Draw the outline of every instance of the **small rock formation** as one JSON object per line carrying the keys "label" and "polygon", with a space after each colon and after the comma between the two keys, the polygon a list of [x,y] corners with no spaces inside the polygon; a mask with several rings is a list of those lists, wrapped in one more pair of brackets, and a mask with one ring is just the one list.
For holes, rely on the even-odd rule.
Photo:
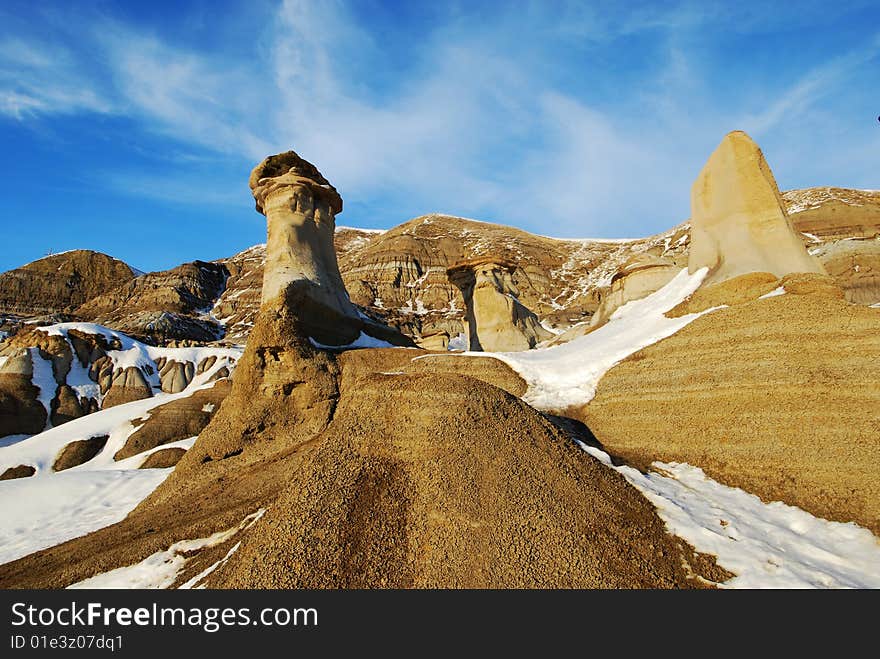
{"label": "small rock formation", "polygon": [[418,346],[426,350],[439,351],[444,351],[448,350],[450,337],[448,331],[438,330],[433,330],[422,334],[421,338],[418,342]]}
{"label": "small rock formation", "polygon": [[47,419],[47,411],[38,399],[39,389],[32,384],[33,370],[33,359],[31,350],[25,348],[14,351],[0,366],[0,437],[15,434],[37,434],[45,428]]}
{"label": "small rock formation", "polygon": [[187,450],[177,447],[172,447],[158,450],[150,454],[138,468],[140,469],[167,468],[175,466],[180,460]]}
{"label": "small rock formation", "polygon": [[156,363],[159,370],[162,391],[168,393],[178,393],[184,390],[191,382],[195,374],[195,365],[191,362],[181,362],[161,359]]}
{"label": "small rock formation", "polygon": [[74,390],[66,383],[58,387],[56,396],[51,402],[51,420],[53,427],[83,416],[89,412],[90,408],[89,399],[81,400]]}
{"label": "small rock formation", "polygon": [[513,282],[512,276],[517,267],[512,262],[493,257],[458,262],[447,270],[448,277],[462,292],[466,306],[465,321],[470,350],[498,352],[521,351],[533,348],[536,344],[554,336],[542,327],[537,316],[518,301],[519,293]]}
{"label": "small rock formation", "polygon": [[647,252],[638,254],[628,259],[612,278],[610,288],[602,298],[600,305],[591,320],[590,327],[596,327],[605,323],[618,308],[631,301],[641,299],[657,291],[674,278],[681,268],[672,259],[656,256]]}
{"label": "small rock formation", "polygon": [[56,459],[53,465],[53,470],[57,472],[81,465],[97,456],[105,446],[109,438],[109,435],[101,435],[82,440],[78,440],[68,443],[62,450]]}
{"label": "small rock formation", "polygon": [[114,406],[146,398],[152,397],[153,391],[142,370],[134,366],[119,368],[113,373],[111,384],[103,400],[102,408],[107,409]]}
{"label": "small rock formation", "polygon": [[129,437],[122,448],[118,450],[114,456],[115,461],[121,460],[165,444],[199,435],[208,424],[229,392],[231,384],[227,379],[216,384],[211,388],[197,391],[191,396],[167,403],[151,410],[147,419]]}
{"label": "small rock formation", "polygon": [[30,465],[19,465],[6,469],[0,476],[0,481],[5,480],[10,480],[29,477],[34,475],[36,473],[36,469]]}
{"label": "small rock formation", "polygon": [[770,168],[758,146],[743,131],[734,131],[725,136],[693,184],[691,194],[692,220],[689,271],[693,273],[705,266],[711,271],[704,283],[717,283],[733,277],[751,272],[768,272],[779,277],[795,272],[825,273],[821,264],[810,256],[788,218],[785,206]]}

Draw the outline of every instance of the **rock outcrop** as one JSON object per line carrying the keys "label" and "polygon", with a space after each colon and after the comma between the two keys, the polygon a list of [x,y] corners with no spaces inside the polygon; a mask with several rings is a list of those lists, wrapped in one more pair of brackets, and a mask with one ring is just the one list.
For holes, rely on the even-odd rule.
{"label": "rock outcrop", "polygon": [[147,342],[162,345],[171,341],[185,339],[207,343],[223,337],[223,328],[211,314],[212,307],[223,291],[229,272],[223,264],[195,261],[166,271],[149,273],[91,299],[74,310],[74,314],[77,318],[107,326]]}
{"label": "rock outcrop", "polygon": [[167,468],[175,466],[180,460],[186,452],[184,448],[172,447],[157,450],[149,455],[139,467],[139,469]]}
{"label": "rock outcrop", "polygon": [[338,193],[312,164],[299,157],[294,151],[266,157],[252,172],[248,181],[256,203],[256,210],[267,217],[267,241],[261,301],[262,306],[298,304],[297,315],[300,328],[311,339],[328,346],[345,346],[357,340],[362,332],[379,339],[402,345],[412,345],[411,341],[392,329],[359,313],[350,300],[340,274],[334,245],[335,216],[342,212],[342,200]]}
{"label": "rock outcrop", "polygon": [[512,274],[518,269],[514,263],[494,257],[458,262],[447,270],[448,277],[461,291],[465,306],[465,327],[469,350],[497,352],[529,350],[542,341],[553,337],[552,333],[543,328],[537,316],[523,305],[518,299],[519,292],[513,282]]}
{"label": "rock outcrop", "polygon": [[114,406],[151,397],[153,393],[153,389],[140,368],[133,366],[118,368],[114,371],[109,389],[106,393],[103,400],[103,410]]}
{"label": "rock outcrop", "polygon": [[665,286],[683,267],[670,258],[654,255],[649,252],[642,252],[628,259],[612,278],[610,287],[602,296],[600,306],[591,318],[591,328],[605,323],[618,308],[631,301],[643,298]]}
{"label": "rock outcrop", "polygon": [[880,303],[880,191],[854,190],[828,187],[789,191],[783,194],[793,226],[803,236],[811,255],[818,259],[843,290],[847,300],[855,304],[870,305]]}
{"label": "rock outcrop", "polygon": [[100,435],[81,440],[76,440],[69,443],[64,447],[57,457],[52,467],[54,471],[58,472],[78,466],[87,462],[92,459],[100,453],[106,445],[109,435]]}
{"label": "rock outcrop", "polygon": [[5,313],[23,316],[37,316],[71,311],[88,300],[134,279],[137,273],[125,263],[107,255],[89,250],[75,250],[45,257],[16,269],[0,274],[0,314]]}
{"label": "rock outcrop", "polygon": [[688,267],[691,274],[704,266],[711,270],[704,284],[717,283],[733,277],[751,272],[768,272],[780,277],[793,272],[825,273],[821,264],[809,255],[787,216],[784,203],[770,168],[758,146],[742,131],[728,133],[713,153],[694,183],[691,192],[691,237]]}
{"label": "rock outcrop", "polygon": [[[574,325],[574,336],[604,322],[620,301],[649,290],[647,272],[634,273],[633,279],[621,281],[630,263],[654,257],[684,266],[689,258],[690,224],[686,223],[650,238],[620,241],[562,240],[530,234],[515,228],[432,213],[383,231],[335,227],[334,240],[341,277],[353,303],[367,315],[396,328],[422,345],[434,349],[460,345],[466,308],[459,289],[447,279],[446,269],[460,261],[492,256],[520,264],[512,276],[521,303],[538,315],[544,325],[563,332]],[[259,311],[266,245],[258,245],[213,263],[196,262],[115,285],[108,291],[95,284],[99,298],[63,312],[85,320],[92,320],[154,344],[175,345],[179,342],[245,342]],[[810,188],[782,193],[782,202],[791,223],[811,255],[821,263],[843,289],[849,302],[871,305],[880,302],[880,192],[834,188]],[[67,294],[53,289],[44,295],[34,289],[37,300],[28,312],[59,312],[60,306],[50,300]],[[0,309],[0,336],[14,333],[21,325],[21,316],[3,316]],[[75,319],[57,316],[38,320],[44,324]],[[55,261],[42,260],[32,265],[48,271]],[[55,287],[65,287],[67,281],[53,280]],[[50,259],[72,258],[65,253]]]}
{"label": "rock outcrop", "polygon": [[229,380],[222,380],[211,388],[197,391],[190,396],[164,404],[150,411],[148,418],[139,425],[135,423],[137,430],[130,435],[122,448],[114,454],[114,460],[121,460],[144,452],[159,446],[199,435],[211,420],[230,390]]}
{"label": "rock outcrop", "polygon": [[254,196],[257,211],[266,216],[268,229],[265,266],[262,288],[262,305],[285,298],[291,285],[303,290],[302,301],[308,308],[302,310],[301,317],[306,332],[322,344],[341,345],[352,343],[359,335],[361,322],[356,310],[349,299],[340,274],[334,246],[335,216],[342,212],[342,200],[337,192],[312,164],[302,159],[293,150],[266,158],[251,173],[249,184]]}
{"label": "rock outcrop", "polygon": [[[103,327],[81,323],[68,323],[42,327],[30,326],[0,344],[0,437],[9,434],[34,434],[46,428],[46,404],[52,426],[57,426],[85,415],[120,404],[151,397],[157,392],[180,393],[198,379],[203,383],[227,377],[240,352],[235,348],[153,348]],[[35,364],[44,369],[39,377],[34,377]]]}
{"label": "rock outcrop", "polygon": [[24,348],[16,348],[0,365],[0,437],[18,434],[34,434],[40,432],[45,428],[47,420],[47,411],[38,399],[40,391],[33,383],[33,358],[31,350]]}

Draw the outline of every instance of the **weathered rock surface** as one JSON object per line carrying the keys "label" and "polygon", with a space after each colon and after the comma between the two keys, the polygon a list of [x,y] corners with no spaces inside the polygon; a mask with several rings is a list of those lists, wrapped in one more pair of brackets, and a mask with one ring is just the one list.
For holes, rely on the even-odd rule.
{"label": "weathered rock surface", "polygon": [[53,426],[57,426],[74,419],[79,418],[90,412],[90,407],[89,400],[82,401],[75,391],[68,384],[64,384],[57,387],[57,392],[51,403],[51,413],[50,418]]}
{"label": "weathered rock surface", "polygon": [[821,264],[809,255],[788,218],[781,195],[769,166],[757,145],[743,131],[733,131],[724,138],[694,182],[691,193],[691,237],[688,267],[691,274],[704,266],[711,270],[704,284],[717,283],[733,277],[751,272],[769,272],[779,277],[794,272],[825,273]]}
{"label": "weathered rock surface", "polygon": [[[465,306],[459,289],[446,278],[446,269],[459,261],[491,256],[520,264],[512,278],[521,302],[548,326],[560,331],[587,320],[600,325],[621,302],[646,292],[663,280],[646,272],[628,272],[629,266],[644,258],[684,265],[689,258],[690,224],[684,224],[651,238],[629,241],[556,240],[497,225],[441,215],[427,215],[383,232],[337,227],[334,238],[340,272],[351,299],[372,317],[387,322],[428,348],[441,349],[464,333]],[[220,337],[226,342],[245,343],[260,305],[265,245],[259,245],[200,269],[197,263],[142,277],[144,284],[123,286],[84,308],[83,319],[92,319],[154,343],[172,344],[179,341],[211,342]],[[880,192],[823,187],[785,192],[781,198],[791,223],[812,255],[822,263],[853,302],[866,305],[880,302],[877,273],[880,256]],[[18,327],[16,317],[10,317],[0,330],[14,333]],[[228,274],[224,286],[221,281],[224,270]],[[42,322],[70,320],[56,317]]]}
{"label": "weathered rock surface", "polygon": [[334,420],[263,519],[245,536],[240,549],[208,581],[209,587],[310,588],[507,587],[667,587],[688,585],[686,553],[665,533],[649,502],[634,494],[621,476],[603,467],[564,438],[533,409],[499,389],[462,376],[375,376],[358,379],[358,387],[342,398]]}
{"label": "weathered rock surface", "polygon": [[104,293],[135,278],[136,272],[123,262],[101,253],[88,250],[75,250],[45,257],[16,269],[0,274],[0,312],[25,316],[36,316],[71,311],[91,298]]}
{"label": "weathered rock surface", "polygon": [[198,391],[191,396],[167,403],[151,410],[148,417],[126,441],[124,445],[114,456],[114,460],[121,460],[165,444],[199,435],[208,424],[227,395],[231,386],[228,380],[222,380],[211,388]]}
{"label": "weathered rock surface", "polygon": [[32,384],[33,372],[33,360],[31,351],[25,348],[16,348],[12,354],[7,357],[0,367],[0,436],[19,434],[34,434],[40,432],[45,428],[47,420],[47,411],[38,399],[39,389]]}
{"label": "weathered rock surface", "polygon": [[139,467],[139,469],[164,468],[172,467],[176,465],[185,453],[185,449],[177,447],[161,449],[150,454]]}
{"label": "weathered rock surface", "polygon": [[[238,350],[221,348],[153,348],[99,326],[75,323],[23,329],[0,345],[0,410],[8,410],[8,423],[0,422],[0,434],[34,434],[44,428],[34,429],[41,418],[45,427],[45,411],[41,414],[38,409],[48,404],[52,426],[56,426],[102,409],[153,396],[156,392],[180,393],[198,379],[203,383],[228,377],[238,357]],[[39,360],[40,368],[52,370],[48,380],[44,369],[40,386],[48,386],[50,391],[40,393],[34,385],[34,360]]]}
{"label": "weathered rock surface", "polygon": [[211,308],[224,289],[229,272],[223,264],[195,261],[163,272],[149,273],[90,300],[73,311],[78,318],[107,326],[149,343],[165,344],[172,340],[189,339],[208,343],[222,337],[224,331],[216,319],[211,317]]}
{"label": "weathered rock surface", "polygon": [[606,322],[617,309],[631,301],[641,299],[660,289],[673,279],[683,266],[673,258],[656,256],[648,252],[642,252],[628,259],[612,278],[609,290],[602,296],[600,306],[591,318],[591,327],[596,327]]}
{"label": "weathered rock surface", "polygon": [[61,471],[84,464],[98,455],[105,446],[109,438],[109,435],[101,435],[82,440],[78,440],[68,443],[62,450],[56,459],[53,465],[53,470],[57,472]]}
{"label": "weathered rock surface", "polygon": [[474,351],[520,351],[534,348],[539,342],[551,338],[552,334],[541,326],[539,318],[518,300],[519,292],[513,283],[512,275],[517,269],[515,264],[493,257],[459,262],[446,271],[450,281],[458,287],[464,300],[465,310],[465,332],[468,339],[468,349]]}
{"label": "weathered rock surface", "polygon": [[[876,368],[880,347],[880,310],[846,304],[841,290],[819,275],[794,274],[776,283],[752,275],[702,289],[694,297],[692,311],[726,301],[736,305],[702,316],[676,334],[631,356],[609,371],[600,382],[595,399],[582,410],[582,419],[608,451],[643,466],[655,460],[685,462],[702,467],[713,478],[756,494],[766,501],[781,500],[827,519],[856,522],[878,533],[880,526],[880,492],[875,470],[880,461],[880,371]],[[755,295],[783,284],[787,294],[745,302],[740,298],[748,291]]]}
{"label": "weathered rock surface", "polygon": [[267,158],[252,171],[249,182],[259,212],[266,216],[268,232],[261,301],[262,306],[279,303],[288,304],[295,298],[300,307],[297,311],[300,325],[307,336],[323,345],[342,346],[355,342],[362,333],[399,345],[412,345],[411,341],[396,331],[359,313],[350,300],[340,274],[334,244],[335,216],[342,211],[342,198],[314,166],[290,151]]}
{"label": "weathered rock surface", "polygon": [[599,263],[621,247],[620,243],[570,241],[541,237],[510,227],[436,214],[416,218],[375,237],[362,248],[349,251],[339,262],[342,275],[353,301],[420,342],[423,337],[442,334],[454,339],[464,332],[465,305],[461,292],[447,277],[447,269],[458,262],[486,257],[515,262],[519,265],[511,279],[519,294],[519,301],[551,326],[566,326],[589,317],[598,305],[593,285],[611,275],[595,269]]}
{"label": "weathered rock surface", "polygon": [[134,401],[152,397],[153,391],[142,370],[137,367],[131,366],[124,368],[119,368],[114,371],[110,386],[103,399],[103,410],[114,406]]}
{"label": "weathered rock surface", "polygon": [[314,166],[301,158],[293,151],[267,157],[251,173],[249,184],[255,198],[257,211],[266,216],[268,231],[262,293],[262,305],[285,298],[290,287],[295,286],[303,290],[302,301],[307,307],[301,315],[307,333],[323,344],[342,345],[352,343],[360,334],[360,319],[349,299],[340,274],[334,246],[335,216],[342,211],[342,198]]}
{"label": "weathered rock surface", "polygon": [[880,303],[880,191],[854,190],[835,188],[813,188],[786,192],[783,196],[787,203],[792,223],[805,239],[809,252],[823,264],[826,270],[844,290],[847,300],[857,304],[870,305]]}

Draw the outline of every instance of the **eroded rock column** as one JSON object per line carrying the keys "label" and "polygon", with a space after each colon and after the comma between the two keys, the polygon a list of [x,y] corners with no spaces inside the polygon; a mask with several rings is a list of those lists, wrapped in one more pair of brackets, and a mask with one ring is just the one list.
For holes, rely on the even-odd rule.
{"label": "eroded rock column", "polygon": [[317,340],[338,345],[353,341],[359,336],[360,319],[346,292],[339,270],[334,247],[335,215],[342,211],[342,199],[336,190],[320,173],[315,166],[299,157],[294,151],[268,157],[252,171],[249,183],[256,202],[256,209],[267,217],[268,233],[262,299],[263,306],[294,294],[304,308],[300,318],[307,326],[307,332]]}
{"label": "eroded rock column", "polygon": [[536,315],[519,302],[518,295],[512,276],[516,269],[516,264],[494,257],[460,262],[449,268],[447,272],[450,281],[461,290],[466,305],[465,322],[470,350],[479,351],[505,352],[528,350],[541,341],[551,338],[552,334],[542,327]]}
{"label": "eroded rock column", "polygon": [[778,277],[797,272],[825,273],[819,261],[810,256],[791,224],[772,172],[757,144],[743,131],[728,133],[713,153],[694,183],[691,191],[692,223],[689,268],[691,273],[703,267],[711,268],[706,283],[717,283],[749,272],[770,272]]}

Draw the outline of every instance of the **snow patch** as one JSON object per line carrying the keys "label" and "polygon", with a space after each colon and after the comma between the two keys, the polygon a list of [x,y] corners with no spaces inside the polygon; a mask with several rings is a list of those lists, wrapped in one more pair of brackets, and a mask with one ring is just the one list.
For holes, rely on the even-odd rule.
{"label": "snow patch", "polygon": [[757,299],[764,299],[778,296],[783,295],[786,293],[784,286],[780,286],[772,291],[761,296]]}
{"label": "snow patch", "polygon": [[66,470],[42,479],[36,476],[0,482],[0,500],[6,502],[0,522],[0,563],[5,563],[91,532],[122,520],[172,472],[172,468],[140,470]]}
{"label": "snow patch", "polygon": [[38,348],[28,348],[33,366],[32,384],[39,389],[38,399],[45,409],[47,414],[46,428],[51,428],[51,401],[55,397],[57,386],[54,376],[52,362],[51,360],[43,359]]}
{"label": "snow patch", "polygon": [[880,542],[870,531],[852,523],[831,522],[814,516],[798,508],[779,502],[764,503],[756,496],[739,489],[723,485],[707,477],[701,469],[684,463],[654,463],[653,467],[663,472],[644,474],[629,466],[614,466],[608,455],[599,449],[578,442],[581,448],[620,473],[653,503],[670,531],[688,542],[699,552],[715,555],[720,566],[737,575],[721,585],[727,588],[880,588]]}
{"label": "snow patch", "polygon": [[708,272],[708,268],[702,268],[690,276],[685,268],[664,287],[643,299],[632,301],[617,309],[606,324],[588,334],[561,345],[521,352],[503,353],[467,353],[474,355],[494,357],[506,363],[525,379],[529,389],[522,399],[540,410],[563,410],[570,406],[587,404],[594,397],[597,384],[604,374],[620,361],[637,351],[673,334],[703,314],[713,311],[717,308],[676,318],[667,318],[664,314],[697,290]]}
{"label": "snow patch", "polygon": [[184,568],[188,560],[186,554],[206,549],[226,542],[238,533],[250,527],[264,515],[266,509],[261,509],[247,517],[236,527],[212,534],[206,538],[178,541],[166,550],[157,552],[138,563],[99,574],[69,586],[68,589],[157,589],[168,588],[176,581],[179,574]]}
{"label": "snow patch", "polygon": [[466,336],[464,333],[460,333],[456,336],[451,338],[450,339],[447,346],[447,350],[457,352],[466,351],[468,347],[468,341]]}

